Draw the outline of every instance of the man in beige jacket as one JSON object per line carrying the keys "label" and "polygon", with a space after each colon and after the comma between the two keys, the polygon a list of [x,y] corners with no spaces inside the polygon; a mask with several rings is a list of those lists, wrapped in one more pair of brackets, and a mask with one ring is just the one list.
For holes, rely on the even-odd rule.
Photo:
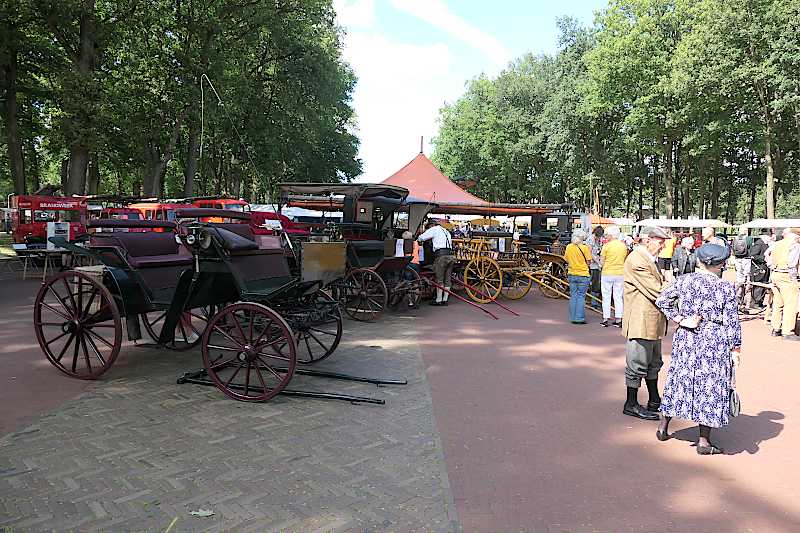
{"label": "man in beige jacket", "polygon": [[[623,410],[624,414],[647,420],[659,420],[657,412],[661,401],[657,385],[659,371],[663,364],[661,350],[661,339],[666,333],[667,320],[655,304],[664,284],[664,277],[657,265],[658,256],[669,236],[660,227],[642,229],[640,243],[628,256],[624,265],[624,294],[623,333],[627,340],[626,347],[626,372],[627,397]],[[638,390],[644,377],[648,389],[649,399],[646,410],[638,402]]]}

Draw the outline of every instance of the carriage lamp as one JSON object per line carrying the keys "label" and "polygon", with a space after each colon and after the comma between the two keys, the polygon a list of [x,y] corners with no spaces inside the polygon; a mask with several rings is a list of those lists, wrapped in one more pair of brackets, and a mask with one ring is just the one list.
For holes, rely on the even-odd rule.
{"label": "carriage lamp", "polygon": [[196,240],[196,238],[194,234],[190,234],[186,236],[186,243],[191,246],[195,244]]}

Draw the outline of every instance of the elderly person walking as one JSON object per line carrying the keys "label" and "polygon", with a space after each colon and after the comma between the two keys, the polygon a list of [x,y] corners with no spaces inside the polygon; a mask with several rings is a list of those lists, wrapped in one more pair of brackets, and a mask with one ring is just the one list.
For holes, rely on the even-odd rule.
{"label": "elderly person walking", "polygon": [[591,260],[591,250],[584,242],[587,234],[581,229],[572,231],[571,242],[566,248],[565,256],[568,266],[568,278],[570,290],[569,315],[572,324],[586,324],[585,315],[585,296],[589,288],[591,278],[589,267]]}
{"label": "elderly person walking", "polygon": [[738,301],[740,308],[744,307],[747,300],[747,290],[752,261],[749,255],[748,236],[748,228],[740,228],[738,235],[733,239],[731,248],[734,258],[734,262],[736,273],[736,281],[735,285]]}
{"label": "elderly person walking", "polygon": [[697,272],[681,276],[673,285],[666,287],[656,304],[668,318],[678,324],[672,343],[673,349],[661,404],[662,419],[656,434],[659,441],[669,439],[668,428],[673,416],[699,423],[699,438],[697,442],[697,453],[701,455],[720,454],[724,451],[710,441],[711,429],[727,425],[729,420],[729,398],[732,385],[732,367],[739,362],[741,343],[741,327],[738,318],[736,292],[733,284],[718,277],[730,253],[727,248],[713,244],[705,244],[697,250],[698,268]]}
{"label": "elderly person walking", "polygon": [[695,241],[692,236],[687,236],[682,238],[680,245],[676,247],[671,260],[673,274],[676,277],[689,273],[694,272],[696,267],[696,258],[693,252]]}
{"label": "elderly person walking", "polygon": [[613,295],[614,317],[613,326],[622,327],[623,307],[623,283],[624,263],[628,253],[627,246],[622,242],[619,228],[611,225],[606,232],[610,240],[603,245],[600,255],[600,264],[602,265],[601,280],[603,318],[602,327],[608,327],[611,323],[611,308]]}
{"label": "elderly person walking", "polygon": [[[623,414],[647,420],[658,420],[658,411],[661,401],[658,390],[658,373],[663,364],[661,350],[661,338],[666,332],[666,319],[655,303],[661,292],[664,285],[664,278],[656,263],[659,254],[669,236],[661,228],[654,227],[644,229],[640,235],[640,243],[628,256],[624,265],[624,298],[623,333],[627,340],[626,347],[626,364],[625,377],[627,389],[627,397],[623,409]],[[638,402],[638,391],[644,377],[648,391],[649,399],[646,410]]]}
{"label": "elderly person walking", "polygon": [[782,336],[784,340],[800,341],[800,336],[794,334],[797,319],[798,305],[798,292],[800,292],[800,277],[798,271],[800,267],[800,228],[785,228],[783,239],[775,244],[770,254],[770,264],[772,268],[771,280],[774,285],[771,322],[773,330],[772,336]]}

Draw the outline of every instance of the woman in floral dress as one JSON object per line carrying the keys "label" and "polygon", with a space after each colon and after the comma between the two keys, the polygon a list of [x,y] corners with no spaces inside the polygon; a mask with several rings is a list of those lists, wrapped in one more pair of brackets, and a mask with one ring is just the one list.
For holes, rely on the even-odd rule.
{"label": "woman in floral dress", "polygon": [[718,428],[728,424],[732,365],[738,364],[741,344],[741,327],[738,319],[736,294],[733,284],[720,278],[723,266],[729,255],[728,248],[713,244],[706,244],[697,249],[698,271],[678,277],[675,283],[666,288],[655,302],[667,318],[679,324],[673,338],[671,359],[660,408],[662,419],[656,436],[660,440],[668,440],[668,424],[673,416],[699,423],[700,435],[697,444],[697,454],[712,455],[724,452],[710,442],[711,428]]}

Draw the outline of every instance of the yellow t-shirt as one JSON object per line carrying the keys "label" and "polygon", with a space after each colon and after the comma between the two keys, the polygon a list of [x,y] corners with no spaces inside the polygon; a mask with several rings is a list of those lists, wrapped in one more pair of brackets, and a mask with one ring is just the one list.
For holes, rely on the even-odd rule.
{"label": "yellow t-shirt", "polygon": [[603,261],[602,275],[623,275],[624,269],[624,263],[628,254],[628,250],[624,243],[619,240],[614,239],[604,245],[601,252],[601,257]]}
{"label": "yellow t-shirt", "polygon": [[590,275],[589,270],[588,261],[591,261],[591,249],[585,244],[578,245],[571,243],[566,247],[565,258],[568,264],[568,275],[584,276],[588,277]]}
{"label": "yellow t-shirt", "polygon": [[665,241],[664,247],[660,253],[659,253],[658,257],[663,258],[671,259],[673,255],[676,244],[677,239],[673,237]]}

